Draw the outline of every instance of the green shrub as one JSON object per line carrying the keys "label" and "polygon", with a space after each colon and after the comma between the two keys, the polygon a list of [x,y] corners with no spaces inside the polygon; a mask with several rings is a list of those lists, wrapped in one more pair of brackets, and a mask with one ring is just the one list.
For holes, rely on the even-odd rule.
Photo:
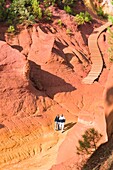
{"label": "green shrub", "polygon": [[72,14],[73,13],[71,7],[67,5],[63,7],[65,8],[64,9],[67,13]]}
{"label": "green shrub", "polygon": [[85,14],[84,18],[85,22],[91,22],[92,20],[92,18],[90,14],[86,11]]}
{"label": "green shrub", "polygon": [[27,20],[28,15],[29,17],[29,12],[27,8],[25,8],[25,3],[26,5],[25,0],[22,1],[22,0],[17,1],[19,0],[13,0],[13,1],[10,6],[8,16],[8,20],[11,20],[13,24],[14,23],[23,22],[23,20]]}
{"label": "green shrub", "polygon": [[79,141],[79,147],[77,147],[77,154],[90,154],[97,149],[97,143],[100,139],[102,136],[102,135],[97,132],[99,131],[97,131],[93,128],[89,128],[91,129],[86,130],[84,135],[82,135],[82,138],[84,139],[80,140]]}
{"label": "green shrub", "polygon": [[60,18],[58,21],[58,24],[61,28],[63,25],[62,20]]}
{"label": "green shrub", "polygon": [[108,16],[109,15],[105,14],[102,8],[103,7],[99,7],[97,11],[97,15],[102,17],[103,18],[107,18]]}
{"label": "green shrub", "polygon": [[61,8],[65,10],[67,13],[72,14],[73,14],[73,7],[76,1],[77,0],[12,0],[10,5],[6,10],[5,3],[6,5],[6,1],[4,0],[0,0],[0,21],[2,21],[6,20],[9,25],[15,25],[19,23],[24,23],[33,22],[33,23],[37,21],[37,20],[41,20],[46,18],[47,20],[51,20],[52,14],[49,10],[46,10],[46,6],[47,7],[51,5],[54,5],[56,3],[60,8],[60,4],[62,6]]}
{"label": "green shrub", "polygon": [[108,17],[108,21],[112,23],[113,26],[113,16],[109,15]]}
{"label": "green shrub", "polygon": [[97,15],[102,16],[104,15],[104,10],[103,12],[102,7],[99,7],[98,11],[97,9]]}
{"label": "green shrub", "polygon": [[45,16],[47,20],[51,20],[52,16],[52,14],[50,10],[48,9],[46,9],[44,13],[44,17]]}
{"label": "green shrub", "polygon": [[58,6],[60,9],[64,9],[67,13],[74,15],[74,10],[73,10],[76,4],[77,0],[57,0],[55,1]]}
{"label": "green shrub", "polygon": [[8,28],[7,32],[10,33],[14,33],[15,31],[15,29],[13,25],[10,25]]}
{"label": "green shrub", "polygon": [[44,0],[44,3],[46,7],[49,7],[50,5],[54,5],[56,0]]}
{"label": "green shrub", "polygon": [[35,0],[32,0],[32,5],[33,13],[36,18],[37,16],[39,20],[42,19],[42,10],[39,5],[39,1]]}
{"label": "green shrub", "polygon": [[10,6],[8,10],[8,22],[12,23],[11,22],[16,24],[17,23],[21,23],[28,20],[34,20],[36,18],[40,19],[38,20],[42,19],[42,10],[39,5],[39,1],[37,0],[13,0],[13,1]]}
{"label": "green shrub", "polygon": [[71,35],[72,35],[72,33],[71,29],[67,28],[66,33],[66,34]]}
{"label": "green shrub", "polygon": [[92,19],[91,15],[87,12],[83,13],[85,12],[80,12],[80,13],[76,15],[74,19],[75,19],[75,22],[79,25],[81,25],[85,23],[85,22],[89,22],[89,24],[92,20]]}
{"label": "green shrub", "polygon": [[73,6],[76,1],[74,0],[63,0],[64,5]]}
{"label": "green shrub", "polygon": [[80,25],[84,24],[84,18],[80,15],[78,13],[75,17],[75,22],[78,24],[76,25]]}
{"label": "green shrub", "polygon": [[35,19],[34,15],[30,15],[28,18],[29,21],[34,21]]}

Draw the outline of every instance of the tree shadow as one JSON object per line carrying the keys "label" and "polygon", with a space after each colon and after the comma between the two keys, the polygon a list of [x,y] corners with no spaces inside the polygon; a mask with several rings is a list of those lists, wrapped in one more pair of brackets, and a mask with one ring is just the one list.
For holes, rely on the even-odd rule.
{"label": "tree shadow", "polygon": [[68,130],[73,127],[76,123],[75,121],[74,123],[72,122],[65,124],[64,128],[64,132]]}
{"label": "tree shadow", "polygon": [[0,129],[6,127],[2,124],[0,124]]}
{"label": "tree shadow", "polygon": [[103,144],[99,146],[99,147],[91,156],[83,166],[81,169],[82,170],[88,170],[92,169],[99,170],[101,165],[109,158],[113,151],[113,138],[111,138],[110,141]]}
{"label": "tree shadow", "polygon": [[46,95],[47,95],[51,98],[53,98],[55,94],[63,92],[70,92],[76,90],[76,88],[70,84],[64,81],[65,80],[61,78],[46,71],[41,69],[39,65],[38,65],[34,62],[30,60],[29,59],[30,71],[30,80],[31,80],[34,87],[38,90],[40,90],[46,93]]}

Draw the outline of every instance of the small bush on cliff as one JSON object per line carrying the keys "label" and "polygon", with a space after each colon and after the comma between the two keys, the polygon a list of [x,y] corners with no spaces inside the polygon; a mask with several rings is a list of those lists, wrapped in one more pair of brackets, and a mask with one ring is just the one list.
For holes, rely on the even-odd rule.
{"label": "small bush on cliff", "polygon": [[37,17],[38,17],[39,20],[42,19],[42,10],[39,5],[39,1],[35,0],[30,1],[33,2],[31,4],[32,6],[31,7],[33,11],[34,16]]}
{"label": "small bush on cliff", "polygon": [[67,35],[71,36],[72,34],[72,32],[70,28],[67,28],[66,33]]}
{"label": "small bush on cliff", "polygon": [[15,29],[13,25],[10,25],[8,28],[7,32],[10,33],[14,33],[15,31]]}
{"label": "small bush on cliff", "polygon": [[102,8],[103,7],[99,7],[97,11],[97,15],[101,17],[106,19],[108,16],[109,15],[105,14]]}
{"label": "small bush on cliff", "polygon": [[10,20],[10,25],[12,20],[13,25],[15,22],[15,24],[18,23],[22,23],[23,21],[32,20],[30,19],[34,20],[35,18],[39,20],[42,19],[42,10],[40,6],[38,5],[40,5],[40,1],[36,0],[13,0],[9,8],[8,9],[8,23]]}
{"label": "small bush on cliff", "polygon": [[56,0],[44,0],[44,5],[47,7],[51,5],[54,5]]}
{"label": "small bush on cliff", "polygon": [[103,12],[102,7],[98,7],[100,8],[97,10],[97,15],[99,16],[103,16],[104,14],[104,10]]}
{"label": "small bush on cliff", "polygon": [[45,19],[50,21],[52,17],[52,14],[50,10],[48,9],[47,8],[44,12]]}
{"label": "small bush on cliff", "polygon": [[81,25],[85,23],[85,22],[89,22],[89,24],[92,20],[92,18],[90,14],[86,11],[87,12],[81,12],[75,16],[75,22],[79,25]]}
{"label": "small bush on cliff", "polygon": [[80,140],[79,141],[79,147],[77,147],[77,154],[90,154],[97,149],[97,142],[101,139],[102,135],[97,132],[99,131],[97,131],[93,128],[89,128],[91,129],[86,130],[84,135],[82,135],[82,138],[84,139]]}
{"label": "small bush on cliff", "polygon": [[73,14],[73,12],[70,6],[66,5],[65,7],[64,5],[64,9],[67,13],[72,14]]}
{"label": "small bush on cliff", "polygon": [[109,15],[108,17],[108,21],[112,23],[113,26],[113,16]]}
{"label": "small bush on cliff", "polygon": [[63,0],[64,5],[67,5],[73,7],[76,2],[76,0]]}
{"label": "small bush on cliff", "polygon": [[57,22],[60,27],[64,26],[63,25],[63,23],[61,19],[59,19],[58,22]]}
{"label": "small bush on cliff", "polygon": [[73,10],[76,4],[77,0],[57,0],[55,1],[58,6],[60,9],[64,9],[67,13],[74,15],[74,10]]}

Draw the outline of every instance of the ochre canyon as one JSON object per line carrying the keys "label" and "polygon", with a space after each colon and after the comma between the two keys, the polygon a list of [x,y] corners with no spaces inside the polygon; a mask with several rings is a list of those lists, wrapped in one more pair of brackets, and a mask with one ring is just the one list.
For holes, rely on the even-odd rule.
{"label": "ochre canyon", "polygon": [[[86,130],[90,128],[96,129],[102,136],[98,143],[98,147],[102,144],[106,142],[111,138],[113,131],[113,65],[109,58],[109,53],[108,49],[110,48],[109,39],[110,35],[108,27],[113,30],[111,22],[99,18],[93,13],[93,22],[77,26],[73,16],[69,15],[64,11],[55,6],[51,6],[49,7],[53,14],[54,18],[53,22],[37,23],[28,26],[20,24],[17,28],[17,33],[8,33],[6,24],[0,22],[0,170],[75,170],[80,169],[83,162],[83,156],[77,154],[77,150],[78,142]],[[63,114],[66,119],[64,133],[54,130],[54,119],[57,114]],[[78,3],[79,9],[86,10],[88,7]],[[60,18],[63,24],[58,24]],[[86,157],[84,158],[88,159],[87,154]]]}

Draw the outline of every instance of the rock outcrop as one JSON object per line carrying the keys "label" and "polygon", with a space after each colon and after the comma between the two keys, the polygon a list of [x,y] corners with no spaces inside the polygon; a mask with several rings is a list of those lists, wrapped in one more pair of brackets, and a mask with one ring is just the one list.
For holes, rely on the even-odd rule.
{"label": "rock outcrop", "polygon": [[[90,25],[90,31],[83,32],[83,28],[81,27],[77,30],[76,24],[71,25],[72,19],[71,17],[66,20],[65,13],[62,13],[62,18],[65,24],[69,22],[71,26],[73,36],[66,34],[66,27],[59,28],[57,24],[53,22],[53,25],[45,24],[43,27],[37,24],[32,27],[30,26],[24,29],[21,28],[19,34],[9,36],[8,33],[5,37],[6,42],[0,42],[0,116],[0,138],[1,142],[0,151],[0,165],[2,169],[6,167],[6,164],[16,163],[23,160],[47,151],[57,144],[59,139],[59,134],[54,131],[54,118],[56,114],[64,114],[66,118],[66,122],[65,131],[71,130],[70,131],[59,148],[56,162],[51,162],[51,165],[56,164],[60,164],[52,167],[58,169],[58,167],[67,167],[71,164],[71,169],[76,160],[81,158],[77,156],[76,151],[77,142],[87,128],[92,127],[96,128],[103,136],[99,144],[107,141],[106,126],[104,111],[104,104],[103,91],[108,87],[105,82],[109,73],[109,70],[104,69],[100,77],[91,85],[82,84],[83,77],[86,77],[91,68],[91,62],[90,58],[91,56],[88,50],[87,44],[87,40],[94,28]],[[54,15],[58,17],[60,14],[55,11]],[[32,169],[28,162],[27,168]],[[106,49],[105,48],[101,50],[104,54]],[[107,58],[104,62],[108,64]],[[107,108],[106,115],[109,115]],[[107,126],[111,128],[111,123]],[[109,76],[108,80],[112,78]],[[108,101],[107,97],[105,101]]]}
{"label": "rock outcrop", "polygon": [[[48,134],[52,131],[51,125],[51,117],[50,119],[40,113],[45,109],[46,104],[46,109],[54,102],[50,99],[42,92],[34,88],[28,76],[30,71],[28,66],[28,62],[25,56],[21,54],[18,50],[14,49],[4,42],[1,41],[0,44],[0,99],[0,136],[1,140],[0,153],[0,166],[2,166],[6,163],[17,162],[26,158],[34,155],[41,152],[43,150],[45,150],[56,143],[56,141],[54,137],[58,138],[57,135],[50,134],[49,138],[51,139],[47,145],[46,143],[47,137],[44,133],[45,129]],[[44,144],[42,147],[42,142]]]}

